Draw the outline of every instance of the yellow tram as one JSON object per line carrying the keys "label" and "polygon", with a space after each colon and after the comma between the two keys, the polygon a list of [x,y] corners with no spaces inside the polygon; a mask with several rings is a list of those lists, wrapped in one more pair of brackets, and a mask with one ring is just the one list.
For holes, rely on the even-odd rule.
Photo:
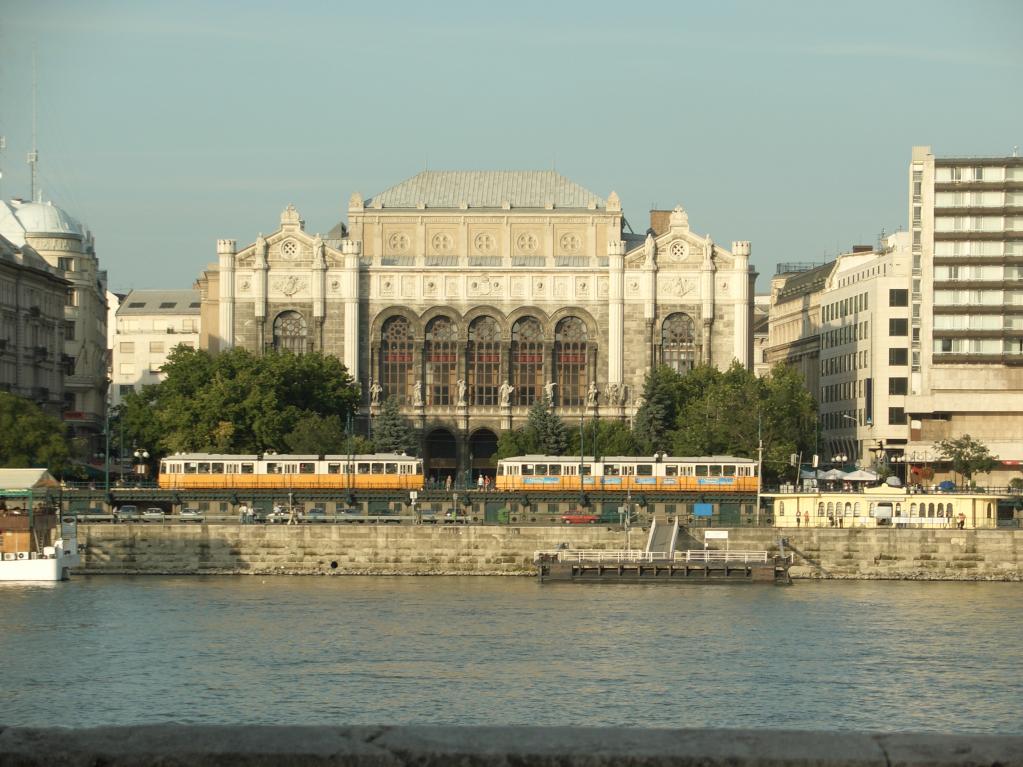
{"label": "yellow tram", "polygon": [[701,492],[714,493],[730,492],[741,493],[757,493],[759,481],[756,460],[727,456],[691,457],[674,457],[659,453],[656,457],[612,456],[598,458],[534,455],[500,459],[497,466],[496,489],[514,491],[602,490],[613,491],[648,491],[697,493]]}
{"label": "yellow tram", "polygon": [[424,483],[422,459],[401,454],[384,454],[337,456],[267,454],[261,455],[227,455],[194,453],[168,456],[160,462],[159,487],[170,489],[327,489],[350,490],[384,489],[421,490]]}

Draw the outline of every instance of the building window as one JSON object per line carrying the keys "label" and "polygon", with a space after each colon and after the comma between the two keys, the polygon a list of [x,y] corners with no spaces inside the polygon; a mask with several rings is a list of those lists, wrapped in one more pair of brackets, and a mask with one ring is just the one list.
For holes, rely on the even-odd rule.
{"label": "building window", "polygon": [[907,289],[889,289],[889,307],[903,307],[908,306],[909,295]]}
{"label": "building window", "polygon": [[134,385],[130,384],[120,384],[118,388],[119,394],[122,398],[135,390]]}
{"label": "building window", "polygon": [[908,378],[904,377],[894,377],[889,379],[889,395],[906,395],[908,392]]}
{"label": "building window", "polygon": [[676,313],[667,317],[662,325],[661,340],[661,363],[680,373],[685,373],[691,371],[696,361],[696,351],[694,331],[694,321],[685,313]]}
{"label": "building window", "polygon": [[579,406],[584,405],[587,387],[587,367],[588,340],[586,326],[578,317],[567,317],[558,323],[555,334],[555,365],[557,376],[557,389],[560,399],[560,404],[564,406]]}
{"label": "building window", "polygon": [[76,334],[76,323],[73,321],[66,321],[64,324],[64,340],[71,341],[75,340]]}
{"label": "building window", "polygon": [[71,272],[75,271],[75,261],[74,257],[58,257],[58,268],[66,272]]}
{"label": "building window", "polygon": [[119,352],[122,354],[134,354],[135,348],[134,342],[119,342]]}
{"label": "building window", "polygon": [[426,329],[425,359],[426,365],[426,382],[428,405],[449,405],[454,404],[457,364],[457,328],[448,317],[437,317],[429,322]]}
{"label": "building window", "polygon": [[149,353],[156,353],[160,354],[164,353],[164,343],[161,341],[151,341],[149,345]]}
{"label": "building window", "polygon": [[77,289],[72,287],[68,287],[66,291],[66,306],[79,306],[79,294]]}
{"label": "building window", "polygon": [[543,333],[540,323],[532,317],[526,317],[515,322],[512,329],[511,351],[512,379],[511,383],[515,388],[515,397],[517,405],[530,406],[540,396],[544,382]]}
{"label": "building window", "polygon": [[307,331],[305,319],[298,311],[285,311],[276,317],[273,324],[273,346],[276,351],[285,351],[300,354],[306,350],[306,337]]}
{"label": "building window", "polygon": [[908,350],[905,348],[889,348],[889,365],[896,366],[903,366],[908,364]]}
{"label": "building window", "polygon": [[900,336],[907,336],[909,329],[908,319],[904,318],[891,318],[889,321],[889,336],[893,337]]}
{"label": "building window", "polygon": [[467,372],[471,405],[493,406],[498,404],[500,365],[500,331],[497,321],[487,315],[474,320],[469,328],[467,355]]}
{"label": "building window", "polygon": [[888,410],[888,419],[889,425],[904,425],[906,422],[906,416],[904,408],[900,407],[890,407]]}
{"label": "building window", "polygon": [[381,335],[380,382],[385,398],[395,397],[400,404],[404,404],[412,383],[411,376],[413,368],[413,338],[408,320],[403,317],[391,317],[383,324]]}

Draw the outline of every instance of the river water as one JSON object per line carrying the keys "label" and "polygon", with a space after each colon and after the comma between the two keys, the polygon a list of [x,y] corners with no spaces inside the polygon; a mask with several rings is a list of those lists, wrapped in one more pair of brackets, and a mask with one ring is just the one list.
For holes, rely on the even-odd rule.
{"label": "river water", "polygon": [[1023,733],[1023,585],[1010,583],[798,582],[794,587],[537,584],[533,579],[469,577],[76,577],[68,583],[45,585],[0,584],[0,658],[3,664],[0,724],[85,726],[169,721],[188,723],[555,725],[663,727],[719,727]]}

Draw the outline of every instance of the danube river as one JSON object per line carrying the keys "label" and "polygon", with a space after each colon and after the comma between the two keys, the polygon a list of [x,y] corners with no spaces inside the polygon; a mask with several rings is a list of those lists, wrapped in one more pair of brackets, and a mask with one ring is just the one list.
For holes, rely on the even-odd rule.
{"label": "danube river", "polygon": [[189,723],[551,725],[662,727],[726,727],[1023,733],[1023,583],[799,582],[792,588],[742,586],[540,585],[531,579],[468,577],[80,577],[54,585],[0,584],[0,656],[3,660],[3,709],[0,724],[84,726],[168,721]]}

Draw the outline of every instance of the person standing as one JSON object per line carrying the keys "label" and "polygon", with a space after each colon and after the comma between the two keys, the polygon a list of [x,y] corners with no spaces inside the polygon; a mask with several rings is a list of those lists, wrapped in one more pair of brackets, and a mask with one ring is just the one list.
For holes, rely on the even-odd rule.
{"label": "person standing", "polygon": [[478,476],[477,483],[477,488],[481,493],[484,489],[484,477],[482,473]]}

